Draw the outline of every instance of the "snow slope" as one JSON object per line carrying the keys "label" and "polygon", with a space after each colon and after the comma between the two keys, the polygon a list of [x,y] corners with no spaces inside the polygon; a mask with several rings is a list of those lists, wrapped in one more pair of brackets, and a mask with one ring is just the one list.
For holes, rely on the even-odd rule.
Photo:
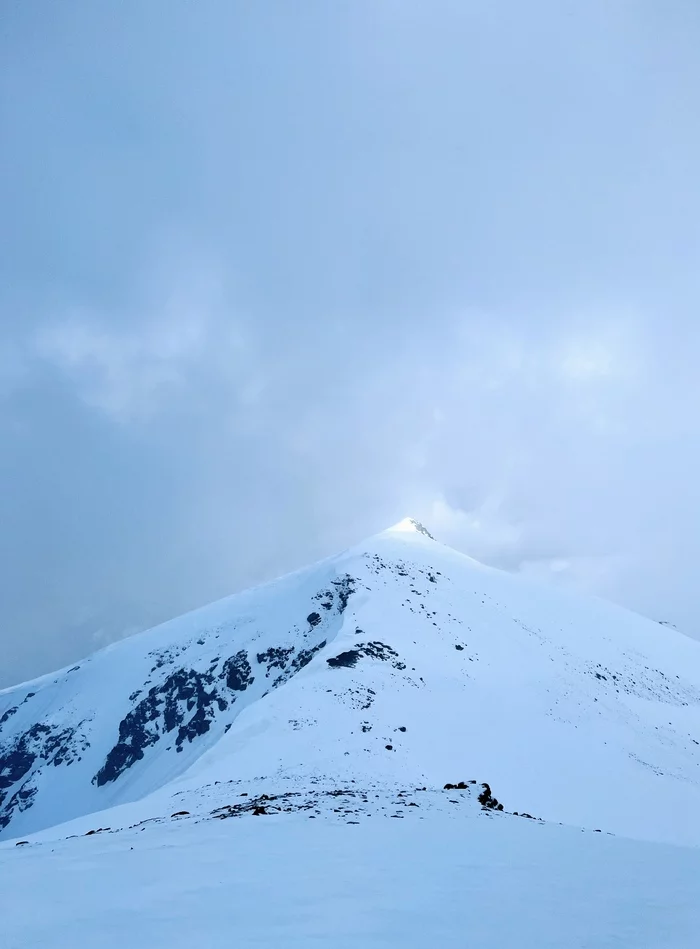
{"label": "snow slope", "polygon": [[[23,836],[77,818],[72,827],[56,828],[53,837],[103,826],[126,827],[152,817],[165,818],[180,809],[207,820],[217,808],[230,806],[230,795],[260,798],[355,788],[387,799],[402,789],[434,794],[447,782],[488,781],[505,808],[552,821],[633,837],[684,844],[700,844],[700,643],[612,605],[537,586],[482,565],[439,544],[409,521],[350,550],[275,582],[222,601],[105,649],[73,668],[0,693],[0,824],[5,838]],[[542,825],[501,815],[506,822],[538,828]],[[432,810],[444,821],[447,801]]]}

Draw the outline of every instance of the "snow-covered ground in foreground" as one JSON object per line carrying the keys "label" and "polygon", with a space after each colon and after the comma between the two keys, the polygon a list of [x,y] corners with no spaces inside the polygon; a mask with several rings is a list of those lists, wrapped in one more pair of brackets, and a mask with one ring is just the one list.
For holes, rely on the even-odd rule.
{"label": "snow-covered ground in foreground", "polygon": [[462,949],[697,949],[700,930],[700,850],[639,842],[497,814],[437,813],[422,821],[414,808],[408,821],[375,816],[351,825],[343,817],[314,819],[303,813],[202,822],[186,820],[107,834],[16,847],[11,841],[0,847],[0,945],[5,949],[232,949],[351,949],[379,947]]}

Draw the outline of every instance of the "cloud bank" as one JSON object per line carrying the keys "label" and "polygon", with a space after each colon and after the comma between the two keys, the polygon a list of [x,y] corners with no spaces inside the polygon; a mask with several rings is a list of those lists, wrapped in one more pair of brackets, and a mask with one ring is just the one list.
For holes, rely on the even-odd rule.
{"label": "cloud bank", "polygon": [[589,3],[574,12],[554,2],[297,4],[153,3],[121,9],[88,0],[69,5],[41,4],[42,17],[18,6],[6,17],[0,61],[2,244],[0,259],[0,515],[5,543],[0,558],[0,685],[43,672],[118,637],[341,548],[410,514],[426,522],[437,537],[493,565],[600,594],[698,634],[695,564],[700,553],[699,402],[698,132],[700,19],[693,5]]}

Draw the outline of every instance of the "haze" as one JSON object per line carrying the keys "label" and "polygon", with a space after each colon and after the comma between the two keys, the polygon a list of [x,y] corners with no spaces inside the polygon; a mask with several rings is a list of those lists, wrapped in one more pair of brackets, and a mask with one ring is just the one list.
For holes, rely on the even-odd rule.
{"label": "haze", "polygon": [[0,635],[0,686],[43,673],[134,631],[342,548],[411,514],[435,535],[485,562],[604,596],[698,635],[697,572],[700,550],[700,320],[700,124],[700,8],[695,2],[514,0],[317,0],[248,2],[169,0],[4,2],[0,16]]}

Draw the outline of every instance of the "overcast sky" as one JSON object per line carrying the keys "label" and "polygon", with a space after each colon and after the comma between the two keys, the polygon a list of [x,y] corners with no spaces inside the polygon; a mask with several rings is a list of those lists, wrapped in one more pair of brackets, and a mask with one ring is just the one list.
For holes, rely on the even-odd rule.
{"label": "overcast sky", "polygon": [[65,664],[122,635],[340,549],[412,513],[440,538],[491,564],[599,593],[700,636],[700,4],[693,0],[157,0],[3,0],[0,17],[0,686]]}

